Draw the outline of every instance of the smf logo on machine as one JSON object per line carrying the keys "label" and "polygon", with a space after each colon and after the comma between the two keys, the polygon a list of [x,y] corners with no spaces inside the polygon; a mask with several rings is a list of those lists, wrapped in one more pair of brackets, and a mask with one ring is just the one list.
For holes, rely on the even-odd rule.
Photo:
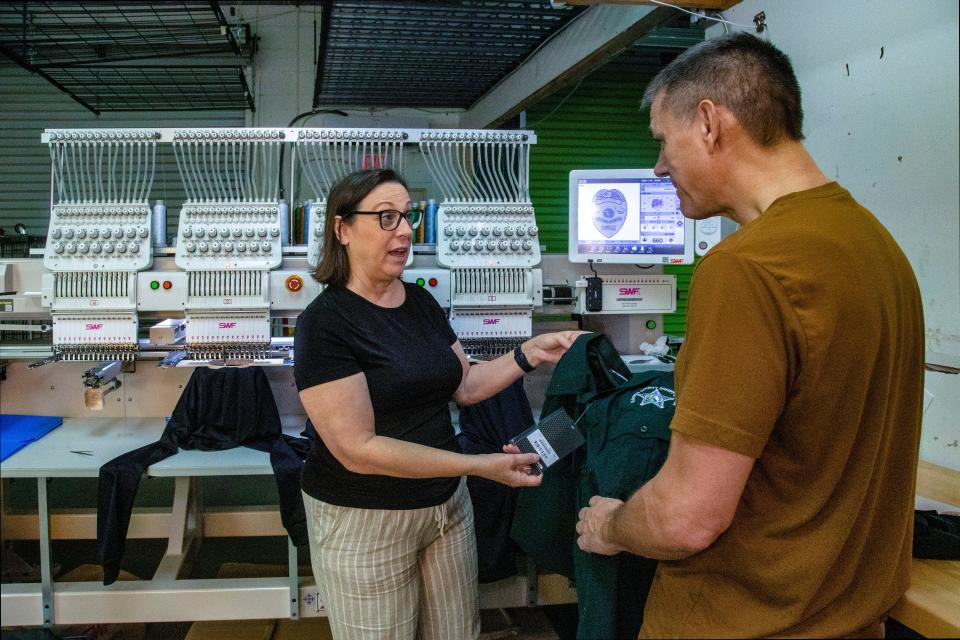
{"label": "smf logo on machine", "polygon": [[219,322],[218,324],[218,328],[223,329],[229,329],[236,328],[238,323],[234,321],[232,322]]}
{"label": "smf logo on machine", "polygon": [[486,325],[495,325],[500,323],[500,318],[484,318],[483,320],[483,324]]}
{"label": "smf logo on machine", "polygon": [[664,409],[667,403],[671,403],[675,406],[675,392],[671,389],[663,387],[647,387],[635,393],[634,393],[630,400],[631,404],[636,404],[638,397],[640,406],[655,404],[659,409]]}
{"label": "smf logo on machine", "polygon": [[85,328],[86,331],[99,331],[103,329],[104,325],[103,323],[86,323]]}

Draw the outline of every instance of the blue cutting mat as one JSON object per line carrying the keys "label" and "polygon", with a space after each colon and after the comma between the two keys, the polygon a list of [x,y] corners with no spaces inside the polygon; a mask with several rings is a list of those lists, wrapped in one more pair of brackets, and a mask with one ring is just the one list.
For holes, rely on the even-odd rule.
{"label": "blue cutting mat", "polygon": [[62,424],[64,418],[58,417],[6,414],[0,414],[0,463],[4,460],[29,444],[45,435]]}

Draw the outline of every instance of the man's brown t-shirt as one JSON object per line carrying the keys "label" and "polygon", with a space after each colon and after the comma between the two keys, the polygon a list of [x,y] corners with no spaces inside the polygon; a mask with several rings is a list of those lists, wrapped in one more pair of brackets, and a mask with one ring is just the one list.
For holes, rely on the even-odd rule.
{"label": "man's brown t-shirt", "polygon": [[757,458],[731,525],[710,548],[685,560],[661,563],[646,608],[642,637],[842,636],[877,622],[908,587],[914,487],[918,455],[923,383],[924,333],[921,300],[915,276],[904,254],[884,227],[835,182],[779,198],[759,217],[717,245],[698,265],[692,283],[687,337],[676,368],[677,409],[671,428],[710,444]]}

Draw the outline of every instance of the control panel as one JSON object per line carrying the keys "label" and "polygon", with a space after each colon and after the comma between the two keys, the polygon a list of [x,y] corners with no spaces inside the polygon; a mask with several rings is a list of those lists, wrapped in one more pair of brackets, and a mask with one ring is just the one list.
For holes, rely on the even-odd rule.
{"label": "control panel", "polygon": [[269,289],[271,309],[275,311],[287,310],[302,311],[318,296],[324,287],[314,279],[308,270],[295,271],[291,270],[276,270],[269,273],[270,281]]}
{"label": "control panel", "polygon": [[704,255],[708,252],[717,244],[728,236],[736,232],[740,227],[735,221],[725,216],[716,216],[695,221],[695,251],[696,255],[700,256]]}
{"label": "control panel", "polygon": [[150,271],[137,274],[137,310],[142,311],[182,311],[186,305],[188,276],[186,272],[174,271]]}
{"label": "control panel", "polygon": [[136,271],[148,268],[152,263],[150,231],[152,214],[148,204],[96,205],[57,205],[53,207],[44,256],[44,266],[52,271],[84,271],[103,270]]}
{"label": "control panel", "polygon": [[441,266],[456,267],[485,267],[489,266],[510,267],[529,267],[540,263],[539,231],[536,223],[533,207],[529,204],[454,204],[444,203],[438,210],[437,226],[438,232],[437,250],[438,262]]}
{"label": "control panel", "polygon": [[440,306],[445,308],[449,308],[451,303],[451,274],[449,270],[443,269],[406,269],[403,273],[401,277],[403,281],[418,285],[425,288],[437,301]]}
{"label": "control panel", "polygon": [[282,258],[281,249],[279,208],[276,203],[235,204],[222,203],[214,205],[196,204],[184,205],[179,221],[175,263],[185,270],[245,269],[271,269],[279,266]]}
{"label": "control panel", "polygon": [[721,240],[721,216],[713,216],[713,217],[697,220],[695,222],[695,251],[696,255],[701,256],[705,255],[709,250]]}

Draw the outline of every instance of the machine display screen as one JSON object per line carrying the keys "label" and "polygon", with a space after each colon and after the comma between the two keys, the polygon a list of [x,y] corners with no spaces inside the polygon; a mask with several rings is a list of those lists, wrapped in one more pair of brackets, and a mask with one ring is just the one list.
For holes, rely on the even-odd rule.
{"label": "machine display screen", "polygon": [[609,175],[613,173],[627,173],[627,169],[600,175],[573,175],[603,173],[595,171],[571,172],[570,259],[576,263],[591,260],[598,262],[681,264],[692,262],[692,222],[685,219],[681,212],[676,190],[669,178],[655,177],[650,170],[631,170],[651,175]]}

